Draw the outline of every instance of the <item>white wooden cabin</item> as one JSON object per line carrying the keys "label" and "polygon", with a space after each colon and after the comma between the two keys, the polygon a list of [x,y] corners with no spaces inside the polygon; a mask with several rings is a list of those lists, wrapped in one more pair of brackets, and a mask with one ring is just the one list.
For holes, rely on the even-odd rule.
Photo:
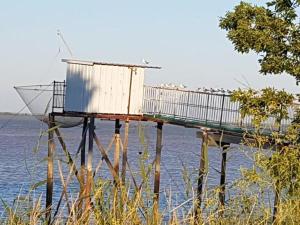
{"label": "white wooden cabin", "polygon": [[160,67],[155,67],[143,65],[116,64],[112,63],[97,62],[62,59],[62,61],[67,63],[66,88],[66,94],[65,98],[64,111],[69,112],[91,113],[106,114],[119,114],[142,115],[143,94],[144,80],[144,72],[145,68],[153,68],[160,69]]}

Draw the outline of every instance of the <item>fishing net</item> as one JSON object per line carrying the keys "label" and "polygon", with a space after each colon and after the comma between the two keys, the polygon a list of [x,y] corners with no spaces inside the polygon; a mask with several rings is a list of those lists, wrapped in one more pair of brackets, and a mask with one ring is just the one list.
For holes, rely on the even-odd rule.
{"label": "fishing net", "polygon": [[[38,85],[22,86],[14,87],[23,101],[26,105],[28,109],[34,117],[43,122],[48,123],[48,114],[52,111],[53,89],[53,83],[47,85]],[[78,125],[82,123],[82,118],[68,117],[56,116],[55,119],[56,125],[58,125],[65,128],[69,127],[73,127]]]}

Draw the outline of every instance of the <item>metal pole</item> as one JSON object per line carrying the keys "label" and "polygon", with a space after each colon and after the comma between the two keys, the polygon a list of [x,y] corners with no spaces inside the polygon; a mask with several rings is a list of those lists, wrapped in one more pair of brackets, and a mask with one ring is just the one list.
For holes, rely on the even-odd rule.
{"label": "metal pole", "polygon": [[223,94],[222,103],[221,109],[220,122],[219,124],[221,128],[223,116],[224,106],[225,94]]}
{"label": "metal pole", "polygon": [[207,99],[206,108],[205,121],[206,125],[208,121],[207,122],[208,118],[208,114],[209,106],[210,94],[207,94]]}
{"label": "metal pole", "polygon": [[56,81],[53,81],[53,87],[52,102],[52,112],[54,112],[54,109],[56,105],[55,101],[56,103]]}
{"label": "metal pole", "polygon": [[47,177],[46,196],[46,220],[47,224],[50,224],[51,220],[52,197],[53,195],[53,166],[55,149],[55,145],[53,137],[54,137],[54,133],[53,128],[55,125],[54,120],[55,118],[50,113],[49,118],[49,123],[48,128],[49,126],[48,135],[48,158],[47,173]]}
{"label": "metal pole", "polygon": [[122,179],[122,183],[125,184],[126,175],[126,171],[127,155],[128,143],[129,127],[129,120],[126,120],[125,123],[124,140],[123,152],[122,159],[122,170],[121,175]]}
{"label": "metal pole", "polygon": [[188,95],[187,102],[186,109],[185,122],[187,120],[189,108],[189,102],[190,96],[190,92],[189,90]]}
{"label": "metal pole", "polygon": [[91,206],[91,200],[90,195],[91,197],[91,192],[93,180],[92,166],[93,154],[93,139],[95,126],[94,125],[94,117],[90,117],[89,128],[89,140],[88,151],[87,168],[87,172],[86,189],[86,193],[88,196],[86,203],[86,210],[89,210]]}
{"label": "metal pole", "polygon": [[62,98],[63,101],[62,104],[63,102],[62,107],[64,113],[65,109],[65,98],[66,92],[65,94],[66,88],[66,82],[64,79],[63,84],[63,92],[62,90],[63,94],[62,92],[63,96],[62,95],[63,100]]}

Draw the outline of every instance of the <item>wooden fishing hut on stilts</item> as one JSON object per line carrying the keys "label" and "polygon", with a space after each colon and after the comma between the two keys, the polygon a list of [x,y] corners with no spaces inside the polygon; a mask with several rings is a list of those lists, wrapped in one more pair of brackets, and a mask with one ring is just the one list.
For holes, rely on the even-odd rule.
{"label": "wooden fishing hut on stilts", "polygon": [[[197,136],[201,141],[200,159],[195,210],[195,215],[200,217],[203,199],[203,189],[208,168],[208,146],[220,147],[221,151],[220,174],[219,211],[222,216],[225,203],[226,169],[227,151],[231,143],[239,144],[246,139],[250,144],[254,140],[244,135],[246,131],[253,129],[253,125],[250,117],[241,118],[239,102],[231,102],[230,95],[222,93],[212,93],[204,91],[195,91],[165,87],[152,87],[144,85],[144,69],[160,69],[160,67],[141,65],[120,64],[74,60],[63,60],[67,65],[66,82],[52,82],[53,90],[47,90],[51,95],[47,102],[47,107],[52,102],[47,121],[49,126],[48,135],[48,162],[46,200],[46,218],[48,222],[53,221],[51,212],[54,208],[52,202],[54,169],[53,169],[55,150],[54,136],[56,135],[69,164],[70,174],[74,174],[79,182],[80,192],[78,207],[79,214],[88,211],[93,204],[91,200],[94,175],[98,169],[92,167],[94,148],[94,143],[108,167],[112,176],[115,187],[125,184],[126,170],[129,166],[127,158],[129,125],[131,121],[147,121],[157,123],[156,152],[154,163],[154,190],[153,207],[154,213],[158,213],[160,185],[160,166],[162,147],[163,125],[166,123],[185,127],[198,129]],[[72,158],[60,133],[59,127],[68,127],[64,118],[73,118],[72,126],[78,125],[80,121],[83,125],[82,134],[80,142],[74,158]],[[115,131],[109,146],[105,149],[95,131],[95,119],[115,120]],[[65,182],[63,181],[63,190],[53,218],[57,212],[63,198],[68,198]],[[281,122],[280,128],[282,132],[293,120],[292,115],[290,118]],[[15,87],[20,92],[22,88],[26,91],[38,89],[36,85],[30,86]],[[108,157],[107,152],[114,144],[115,148],[113,160]],[[120,133],[122,120],[125,124],[123,141],[121,140]],[[270,129],[275,123],[274,118],[270,118],[267,122]],[[44,91],[50,86],[40,85],[41,94],[48,94]],[[75,166],[77,155],[80,155],[80,169]],[[120,155],[123,159],[120,164]],[[29,108],[33,105],[27,104]],[[275,200],[274,209],[277,204]]]}
{"label": "wooden fishing hut on stilts", "polygon": [[[74,173],[80,185],[79,208],[79,212],[83,212],[90,209],[92,205],[91,199],[94,173],[92,166],[94,150],[94,143],[108,167],[113,178],[116,187],[125,183],[126,173],[126,168],[128,164],[127,157],[129,127],[130,121],[145,121],[150,120],[157,123],[157,137],[155,167],[154,190],[154,204],[157,210],[159,195],[160,171],[160,161],[162,145],[162,133],[163,121],[158,119],[152,119],[143,117],[143,108],[144,74],[145,69],[159,69],[162,67],[143,65],[120,64],[97,62],[74,60],[61,60],[67,64],[66,82],[53,82],[53,92],[52,111],[49,115],[48,154],[48,160],[46,198],[46,220],[50,223],[53,210],[52,198],[53,194],[53,170],[55,148],[54,135],[56,135],[67,157],[70,169],[70,173]],[[66,145],[59,131],[59,127],[56,122],[56,117],[74,117],[83,119],[82,139],[80,140],[76,155],[80,155],[80,168],[76,168],[75,161],[67,150]],[[113,143],[115,147],[113,160],[108,157],[107,153],[95,131],[95,119],[115,120],[115,131],[108,148],[112,148]],[[124,135],[124,140],[121,140],[120,133],[121,125],[120,121],[125,122]],[[64,189],[57,207],[58,208],[63,197],[67,195],[67,190]],[[120,157],[122,154],[122,161],[120,164]]]}

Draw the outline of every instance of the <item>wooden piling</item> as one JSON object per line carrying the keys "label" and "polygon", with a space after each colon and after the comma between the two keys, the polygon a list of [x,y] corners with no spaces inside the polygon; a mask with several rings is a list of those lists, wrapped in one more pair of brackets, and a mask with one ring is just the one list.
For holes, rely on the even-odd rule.
{"label": "wooden piling", "polygon": [[86,116],[84,119],[82,133],[82,138],[81,155],[81,176],[83,180],[81,181],[84,183],[85,167],[85,153],[86,139],[86,135],[85,131],[88,124],[88,119]]}
{"label": "wooden piling", "polygon": [[125,121],[124,138],[123,152],[122,157],[122,169],[121,173],[122,183],[125,184],[126,174],[127,155],[128,143],[129,127],[129,120],[127,120]]}
{"label": "wooden piling", "polygon": [[154,197],[153,201],[154,211],[154,217],[157,218],[159,205],[159,198],[160,180],[160,163],[161,159],[162,141],[162,132],[163,124],[162,122],[158,122],[157,125],[157,131],[156,148],[155,165],[154,184]]}
{"label": "wooden piling", "polygon": [[86,132],[85,132],[88,125],[88,119],[89,118],[85,117],[83,122],[82,137],[81,153],[81,162],[80,173],[80,177],[81,181],[80,181],[82,185],[80,186],[79,201],[78,207],[79,211],[78,215],[80,218],[83,208],[83,201],[85,190],[85,180],[86,162],[85,157],[86,139]]}
{"label": "wooden piling", "polygon": [[108,167],[115,181],[116,181],[119,185],[120,181],[118,174],[115,171],[112,164],[109,159],[104,147],[102,145],[96,135],[94,131],[94,139],[99,151],[100,151],[101,154],[103,159],[104,159],[107,164]]}
{"label": "wooden piling", "polygon": [[68,166],[69,164],[70,169],[75,175],[80,184],[80,188],[83,185],[81,181],[81,179],[80,175],[72,158],[71,155],[67,149],[66,145],[58,128],[56,128],[55,131],[58,140],[66,157],[67,161]]}
{"label": "wooden piling", "polygon": [[196,217],[200,211],[201,206],[202,202],[203,183],[203,182],[205,174],[206,176],[207,171],[207,167],[208,161],[207,157],[208,147],[208,134],[207,130],[203,130],[202,137],[202,141],[201,152],[200,161],[198,178],[197,193],[197,200],[195,210]]}
{"label": "wooden piling", "polygon": [[278,224],[277,219],[276,221],[277,215],[277,214],[279,203],[279,198],[280,198],[278,186],[279,186],[279,182],[277,181],[276,180],[275,186],[274,201],[273,210],[272,223],[274,224]]}
{"label": "wooden piling", "polygon": [[86,189],[86,195],[88,195],[88,196],[86,200],[86,210],[89,210],[91,207],[91,192],[93,181],[92,165],[93,157],[93,139],[95,126],[94,125],[94,117],[90,117],[89,128],[89,138],[88,151],[87,166],[87,170]]}
{"label": "wooden piling", "polygon": [[227,150],[230,146],[230,144],[228,143],[223,143],[223,142],[221,143],[222,151],[221,169],[220,184],[219,200],[220,204],[220,214],[223,215],[223,213],[225,202],[225,190],[226,184],[225,186],[226,176],[226,166]]}
{"label": "wooden piling", "polygon": [[119,167],[120,151],[120,142],[119,144],[120,138],[120,121],[121,120],[117,119],[115,121],[115,143],[114,160],[114,166],[113,166],[116,173],[117,174],[119,174]]}
{"label": "wooden piling", "polygon": [[54,136],[54,132],[53,128],[55,125],[55,120],[54,116],[50,115],[49,116],[49,121],[48,128],[49,126],[48,135],[48,146],[47,175],[46,197],[46,220],[47,224],[50,224],[51,220],[52,199],[53,193],[53,166],[55,149]]}

